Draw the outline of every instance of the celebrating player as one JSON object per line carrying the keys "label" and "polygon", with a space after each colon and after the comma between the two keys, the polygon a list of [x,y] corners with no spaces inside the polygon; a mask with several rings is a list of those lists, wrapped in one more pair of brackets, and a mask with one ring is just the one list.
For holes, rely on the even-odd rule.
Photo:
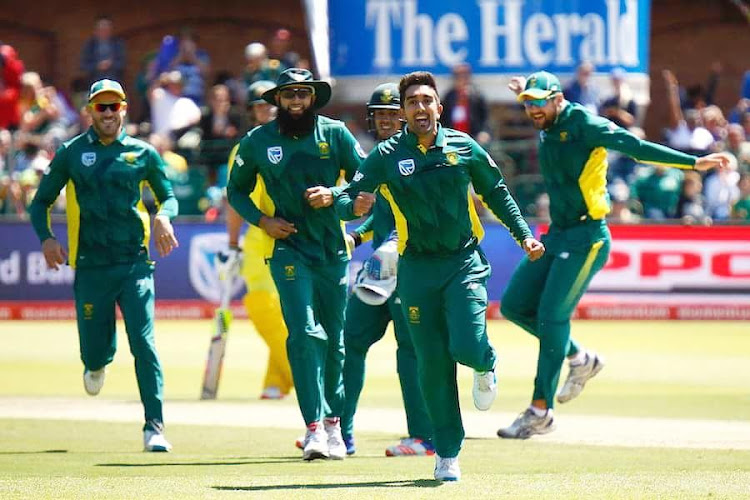
{"label": "celebrating player", "polygon": [[532,260],[544,253],[543,245],[534,239],[492,158],[469,135],[438,125],[442,109],[433,75],[425,71],[404,75],[399,84],[401,105],[407,124],[403,132],[379,144],[356,173],[353,182],[343,190],[336,188],[336,208],[344,219],[355,218],[359,203],[351,197],[362,191],[373,192],[377,187],[393,208],[399,239],[398,292],[417,356],[420,385],[434,430],[436,455],[435,480],[456,481],[461,475],[457,457],[464,438],[456,379],[456,362],[474,368],[473,404],[480,410],[488,410],[496,395],[496,354],[488,339],[485,316],[487,303],[486,283],[490,273],[490,266],[479,245],[484,233],[471,198],[471,185],[508,228]]}
{"label": "celebrating player", "polygon": [[726,165],[729,160],[725,154],[713,154],[700,158],[640,139],[605,118],[593,114],[580,105],[565,101],[558,78],[543,70],[524,78],[515,76],[508,87],[518,95],[539,134],[539,151],[540,167],[550,199],[551,227],[542,240],[548,251],[540,260],[522,259],[500,301],[503,315],[539,339],[539,355],[531,405],[508,427],[498,430],[499,437],[524,439],[533,435],[551,432],[555,427],[553,414],[554,398],[563,362],[567,355],[570,366],[568,377],[557,396],[559,402],[564,403],[578,396],[586,383],[602,369],[603,361],[597,354],[585,350],[570,338],[570,317],[591,280],[607,261],[611,237],[604,218],[610,209],[606,189],[607,149],[619,151],[642,162],[673,166],[677,168],[703,170]]}
{"label": "celebrating player", "polygon": [[[268,256],[271,274],[279,294],[283,315],[288,331],[287,350],[299,405],[307,429],[303,455],[304,459],[330,458],[343,459],[346,455],[340,425],[343,403],[342,371],[344,356],[343,334],[344,314],[347,295],[347,267],[349,255],[340,221],[332,207],[333,197],[330,189],[311,187],[335,185],[342,169],[350,179],[365,156],[355,138],[342,123],[316,114],[330,99],[331,89],[328,83],[315,80],[309,70],[290,68],[280,74],[275,87],[263,93],[263,99],[278,107],[278,118],[249,132],[241,141],[233,165],[227,189],[228,201],[242,217],[262,229],[274,240]],[[260,207],[249,197],[259,180],[264,182],[266,198]]]}
{"label": "celebrating player", "polygon": [[[359,274],[355,287],[355,293],[348,299],[344,337],[346,354],[343,371],[345,394],[344,412],[342,418],[342,431],[348,454],[355,453],[353,429],[358,400],[364,383],[365,367],[365,358],[370,347],[384,336],[388,323],[392,320],[397,344],[397,368],[407,420],[408,436],[397,444],[386,448],[386,456],[410,456],[433,455],[432,429],[418,382],[416,356],[397,293],[393,293],[396,285],[395,269],[398,258],[396,242],[389,238],[395,227],[393,213],[386,199],[378,192],[371,216],[350,235],[357,245],[371,236],[375,254]],[[384,141],[401,130],[401,103],[398,86],[394,83],[385,83],[375,88],[367,104],[367,117],[369,129],[378,141]]]}
{"label": "celebrating player", "polygon": [[[145,451],[169,451],[172,447],[163,434],[162,398],[163,374],[154,343],[154,263],[148,258],[149,218],[141,202],[141,182],[148,182],[160,206],[154,219],[153,234],[159,255],[166,256],[178,245],[170,220],[177,215],[178,205],[166,176],[162,159],[151,145],[126,135],[122,127],[127,107],[126,96],[120,83],[105,78],[91,85],[88,97],[92,126],[59,148],[40,184],[30,208],[31,222],[40,241],[47,265],[54,270],[67,261],[76,268],[74,288],[81,357],[85,368],[83,377],[86,393],[98,395],[104,383],[106,366],[113,360],[116,347],[115,304],[119,305],[124,320],[131,351],[135,359],[135,370],[146,419],[143,437]],[[47,213],[62,189],[66,184],[69,256],[51,232]]]}
{"label": "celebrating player", "polygon": [[[243,299],[249,318],[269,348],[269,358],[260,399],[280,399],[287,395],[293,386],[293,381],[286,350],[287,330],[283,320],[278,293],[264,260],[267,248],[273,245],[273,240],[258,227],[250,225],[243,239],[243,248],[239,248],[239,237],[243,222],[242,217],[229,205],[227,212],[227,229],[229,240],[229,246],[223,266],[229,271],[226,278],[231,280],[236,273],[241,272],[247,288],[247,292]],[[248,88],[247,107],[253,127],[266,124],[275,118],[276,110],[274,106],[262,99],[262,94],[276,85],[272,82],[263,80],[252,83]],[[267,199],[263,181],[259,179],[251,195],[255,204],[265,213],[271,213],[271,208],[262,206]],[[234,147],[230,155],[229,165],[232,165],[238,146]]]}

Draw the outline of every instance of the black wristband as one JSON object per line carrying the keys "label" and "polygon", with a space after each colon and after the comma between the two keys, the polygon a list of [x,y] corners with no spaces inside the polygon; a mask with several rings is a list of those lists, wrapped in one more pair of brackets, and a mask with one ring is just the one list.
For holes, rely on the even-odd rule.
{"label": "black wristband", "polygon": [[356,248],[361,245],[362,241],[362,237],[358,232],[354,231],[353,231],[348,234],[353,238],[353,239],[355,243],[355,248]]}

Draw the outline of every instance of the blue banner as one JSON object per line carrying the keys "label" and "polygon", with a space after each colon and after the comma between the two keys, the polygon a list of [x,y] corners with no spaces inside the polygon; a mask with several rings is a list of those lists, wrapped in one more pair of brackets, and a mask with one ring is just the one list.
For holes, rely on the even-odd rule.
{"label": "blue banner", "polygon": [[[151,254],[156,262],[155,281],[157,299],[203,299],[218,302],[218,281],[214,259],[216,252],[227,247],[227,238],[224,226],[218,224],[177,222],[173,225],[181,245],[169,256],[162,259],[152,247]],[[0,222],[0,301],[71,300],[74,271],[67,265],[56,271],[47,269],[38,240],[29,223]],[[492,224],[485,227],[486,235],[482,246],[493,267],[493,272],[489,284],[490,299],[498,300],[515,266],[522,256],[522,252],[504,227]],[[368,243],[356,249],[351,265],[351,279],[373,250]],[[65,224],[53,224],[53,232],[67,249]],[[234,291],[235,298],[242,295],[243,284],[237,281]]]}
{"label": "blue banner", "polygon": [[580,61],[587,60],[593,63],[599,72],[605,72],[619,66],[631,73],[648,74],[650,0],[470,0],[462,2],[451,0],[329,0],[331,74],[338,78],[378,75],[398,75],[417,70],[427,70],[439,75],[449,74],[452,66],[462,62],[470,62],[476,74],[527,74],[542,68],[554,73],[571,74]]}

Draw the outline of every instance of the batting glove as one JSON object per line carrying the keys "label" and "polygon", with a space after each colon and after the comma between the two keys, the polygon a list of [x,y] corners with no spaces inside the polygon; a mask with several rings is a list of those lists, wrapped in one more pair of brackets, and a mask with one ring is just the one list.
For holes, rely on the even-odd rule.
{"label": "batting glove", "polygon": [[216,266],[219,273],[219,279],[232,281],[239,275],[242,265],[243,254],[241,249],[237,247],[230,247],[225,251],[221,251],[216,254]]}

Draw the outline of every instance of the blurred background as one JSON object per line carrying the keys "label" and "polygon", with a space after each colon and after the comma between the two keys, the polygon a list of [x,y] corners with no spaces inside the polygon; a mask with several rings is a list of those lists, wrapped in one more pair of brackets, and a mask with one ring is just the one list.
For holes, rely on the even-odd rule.
{"label": "blurred background", "polygon": [[[580,317],[614,315],[675,318],[692,315],[731,319],[750,318],[750,225],[750,67],[743,48],[750,46],[750,3],[740,0],[490,0],[457,3],[447,0],[287,0],[216,3],[175,1],[106,4],[82,0],[75,9],[56,1],[36,0],[32,6],[16,2],[0,11],[0,317],[72,317],[72,311],[58,305],[71,298],[72,270],[52,274],[45,269],[26,212],[40,178],[60,144],[90,126],[85,107],[89,83],[107,76],[124,84],[129,100],[128,132],[152,143],[164,157],[181,207],[176,229],[182,245],[176,255],[160,264],[157,281],[161,315],[205,317],[217,295],[212,255],[225,245],[224,226],[227,153],[253,124],[252,106],[247,102],[247,86],[261,80],[274,80],[285,67],[307,67],[334,85],[333,100],[322,113],[345,121],[367,151],[374,143],[367,131],[365,103],[376,84],[397,80],[405,73],[422,68],[436,73],[444,106],[443,123],[473,135],[495,158],[525,215],[543,232],[549,208],[536,158],[537,135],[505,86],[510,77],[546,68],[561,77],[565,95],[647,139],[696,154],[727,150],[734,158],[728,172],[705,174],[652,167],[611,152],[608,180],[615,243],[609,265],[593,282],[589,302],[583,301]],[[484,246],[495,266],[490,295],[497,300],[520,253],[503,229],[477,204],[489,229]],[[63,221],[64,194],[54,209],[53,222]],[[64,225],[57,224],[56,234],[64,235]]]}

